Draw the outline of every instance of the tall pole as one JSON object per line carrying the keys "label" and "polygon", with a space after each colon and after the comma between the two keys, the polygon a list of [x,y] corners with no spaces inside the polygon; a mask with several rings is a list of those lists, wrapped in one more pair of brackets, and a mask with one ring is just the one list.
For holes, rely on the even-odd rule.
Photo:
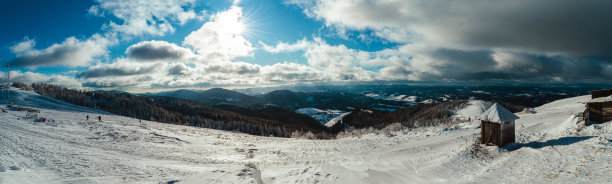
{"label": "tall pole", "polygon": [[11,65],[7,64],[7,82],[5,91],[6,93],[7,102],[6,106],[8,107],[10,103],[9,100],[10,102],[10,95],[9,90],[10,84],[9,86],[10,80],[10,66]]}

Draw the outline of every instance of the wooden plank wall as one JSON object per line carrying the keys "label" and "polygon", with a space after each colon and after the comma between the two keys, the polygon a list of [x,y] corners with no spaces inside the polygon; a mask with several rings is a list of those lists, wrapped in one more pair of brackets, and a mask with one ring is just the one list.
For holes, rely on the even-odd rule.
{"label": "wooden plank wall", "polygon": [[497,123],[493,123],[484,121],[481,121],[481,144],[484,144],[491,143],[498,146],[503,146],[503,142],[504,142],[501,129],[501,124]]}
{"label": "wooden plank wall", "polygon": [[500,146],[502,146],[508,143],[515,142],[515,124],[514,120],[512,121],[511,121],[503,123],[502,130],[502,138],[503,138]]}
{"label": "wooden plank wall", "polygon": [[589,111],[589,121],[591,121],[601,123],[612,121],[612,102],[605,102],[603,103],[588,103],[587,107]]}
{"label": "wooden plank wall", "polygon": [[610,121],[612,121],[612,102],[606,102],[601,104],[602,106],[602,110],[601,108],[602,114],[602,123]]}
{"label": "wooden plank wall", "polygon": [[[612,121],[612,102],[604,102],[602,103],[589,103],[587,104],[587,108],[589,112],[589,121],[601,123]],[[592,95],[592,99],[602,97],[604,97],[612,95],[612,89],[608,89],[604,90],[598,90],[590,91],[591,97]]]}

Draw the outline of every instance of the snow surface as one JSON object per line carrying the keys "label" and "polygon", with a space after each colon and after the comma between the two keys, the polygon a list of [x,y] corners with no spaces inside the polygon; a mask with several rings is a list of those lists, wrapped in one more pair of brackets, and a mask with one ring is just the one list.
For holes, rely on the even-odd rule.
{"label": "snow surface", "polygon": [[424,100],[419,103],[427,104],[431,104],[435,102],[434,101],[433,99],[426,99],[428,100]]}
{"label": "snow surface", "polygon": [[363,95],[376,99],[380,99],[390,101],[410,102],[416,102],[417,98],[417,96],[411,96],[400,94],[392,94],[386,97],[383,95],[375,93],[366,93]]}
{"label": "snow surface", "polygon": [[399,95],[395,95],[393,94],[385,98],[385,100],[394,101],[413,102],[416,102],[417,97],[415,96]]}
{"label": "snow surface", "polygon": [[[485,147],[493,157],[473,157],[470,151],[473,147],[473,141],[480,131],[475,125],[464,128],[454,128],[447,126],[412,129],[388,134],[368,134],[331,140],[316,140],[254,136],[240,133],[144,121],[140,124],[137,119],[113,115],[86,108],[73,106],[28,92],[16,91],[21,99],[14,98],[18,105],[28,104],[41,110],[40,115],[47,118],[49,122],[43,123],[24,118],[26,111],[10,111],[0,114],[0,183],[155,183],[175,181],[182,183],[500,183],[612,183],[612,122],[587,126],[577,131],[576,124],[580,119],[573,114],[584,111],[584,105],[577,102],[587,101],[590,96],[584,96],[560,100],[535,108],[535,114],[519,114],[520,118],[516,121],[517,143],[511,143],[503,149]],[[103,115],[102,122],[84,120],[87,114],[91,116]]]}
{"label": "snow surface", "polygon": [[331,127],[338,123],[341,123],[343,118],[348,115],[352,113],[351,111],[347,112],[346,112],[330,120],[327,123],[323,124],[327,127]]}
{"label": "snow surface", "polygon": [[492,103],[487,101],[479,100],[470,100],[465,108],[458,110],[454,116],[456,118],[458,118],[462,120],[475,120],[481,115],[488,109],[491,107]]}
{"label": "snow surface", "polygon": [[497,103],[495,103],[477,119],[491,122],[502,123],[518,119],[520,118],[502,106]]}
{"label": "snow surface", "polygon": [[299,113],[310,116],[319,122],[324,125],[331,120],[341,115],[342,115],[343,111],[339,110],[323,110],[315,108],[309,107],[305,108],[301,108],[295,111]]}

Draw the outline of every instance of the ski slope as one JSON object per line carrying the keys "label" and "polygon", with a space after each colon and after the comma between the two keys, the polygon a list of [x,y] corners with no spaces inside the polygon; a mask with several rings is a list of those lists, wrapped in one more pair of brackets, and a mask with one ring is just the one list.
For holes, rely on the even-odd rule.
{"label": "ski slope", "polygon": [[[494,147],[484,147],[489,156],[475,157],[473,153],[473,143],[479,131],[476,121],[469,122],[473,126],[449,126],[422,128],[391,133],[369,134],[332,140],[314,140],[255,136],[239,133],[145,121],[110,114],[91,109],[71,105],[29,92],[13,90],[12,100],[18,104],[30,106],[41,110],[39,116],[47,118],[48,122],[37,122],[25,118],[26,111],[10,111],[0,114],[0,183],[165,183],[169,182],[190,183],[528,183],[612,183],[612,123],[592,125],[577,131],[575,113],[582,112],[585,106],[577,102],[588,100],[589,96],[584,96],[559,100],[534,109],[535,113],[517,114],[517,143],[509,145],[502,149]],[[91,120],[98,115],[102,116],[102,122]],[[86,114],[92,117],[89,121],[85,119]]]}

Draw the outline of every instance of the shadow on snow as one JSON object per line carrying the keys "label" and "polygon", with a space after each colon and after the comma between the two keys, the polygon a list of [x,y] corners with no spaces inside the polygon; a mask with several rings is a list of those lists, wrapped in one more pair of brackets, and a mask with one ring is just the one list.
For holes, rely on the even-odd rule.
{"label": "shadow on snow", "polygon": [[597,136],[586,136],[582,137],[564,137],[557,139],[552,139],[545,142],[531,141],[533,142],[525,143],[510,143],[504,147],[506,150],[511,151],[517,150],[521,148],[526,147],[537,149],[549,146],[563,146],[572,144],[586,140],[596,137]]}

